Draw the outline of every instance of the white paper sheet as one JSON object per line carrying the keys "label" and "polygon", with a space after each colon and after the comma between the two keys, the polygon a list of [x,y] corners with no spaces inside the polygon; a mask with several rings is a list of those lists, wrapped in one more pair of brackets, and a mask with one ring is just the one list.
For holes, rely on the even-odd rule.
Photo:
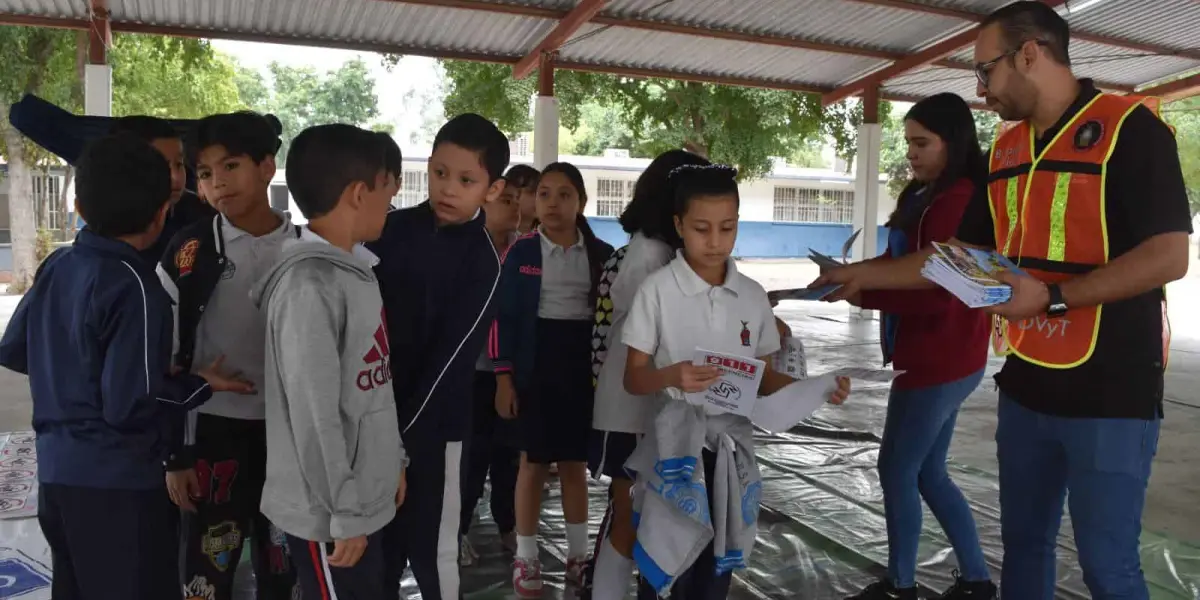
{"label": "white paper sheet", "polygon": [[785,432],[811,415],[826,404],[837,388],[836,376],[832,375],[823,375],[818,377],[796,381],[768,396],[758,398],[751,419],[754,424],[768,431],[775,433]]}
{"label": "white paper sheet", "polygon": [[757,392],[763,375],[765,363],[757,359],[697,348],[692,363],[697,366],[709,365],[719,367],[722,373],[719,380],[703,392],[687,394],[687,402],[697,405],[704,405],[710,413],[732,413],[751,418],[756,402]]}

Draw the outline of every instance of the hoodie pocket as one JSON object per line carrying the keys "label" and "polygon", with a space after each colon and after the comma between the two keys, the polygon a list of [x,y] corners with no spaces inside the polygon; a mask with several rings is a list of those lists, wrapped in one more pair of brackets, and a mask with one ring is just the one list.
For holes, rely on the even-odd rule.
{"label": "hoodie pocket", "polygon": [[387,502],[393,502],[398,486],[401,467],[401,443],[396,412],[394,406],[388,405],[371,409],[359,420],[353,469],[362,506],[367,509]]}

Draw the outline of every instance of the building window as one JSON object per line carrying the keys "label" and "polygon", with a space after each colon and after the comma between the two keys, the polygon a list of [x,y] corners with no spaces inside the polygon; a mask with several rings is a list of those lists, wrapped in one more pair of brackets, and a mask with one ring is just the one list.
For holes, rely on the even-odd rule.
{"label": "building window", "polygon": [[392,200],[392,204],[398,208],[406,208],[418,205],[426,200],[428,196],[428,183],[426,171],[416,170],[403,170],[402,175],[402,180],[399,192]]}
{"label": "building window", "polygon": [[635,182],[631,180],[611,179],[597,179],[597,215],[603,217],[619,217],[632,197]]}
{"label": "building window", "polygon": [[773,220],[779,222],[801,222],[849,224],[853,222],[854,194],[853,190],[834,190],[776,186],[774,190],[773,209]]}
{"label": "building window", "polygon": [[64,228],[66,221],[66,212],[61,192],[63,179],[54,175],[47,176],[35,176],[32,181],[32,188],[34,204],[36,209],[35,220],[37,228],[55,230]]}
{"label": "building window", "polygon": [[510,140],[510,156],[528,156],[531,154],[530,149],[530,136],[528,132],[518,134]]}

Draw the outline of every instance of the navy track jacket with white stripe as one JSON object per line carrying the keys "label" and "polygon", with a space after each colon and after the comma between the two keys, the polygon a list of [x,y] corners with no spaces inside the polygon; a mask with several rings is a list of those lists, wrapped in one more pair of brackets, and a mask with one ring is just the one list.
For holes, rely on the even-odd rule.
{"label": "navy track jacket with white stripe", "polygon": [[197,407],[212,395],[204,379],[192,374],[169,375],[173,325],[170,300],[150,265],[131,245],[99,236],[85,228],[71,247],[58,250],[43,262],[32,286],[21,300],[0,342],[0,365],[28,375],[33,402],[33,425],[37,435],[38,475],[40,482],[99,488],[143,490],[164,487],[163,461],[178,436],[186,410]]}
{"label": "navy track jacket with white stripe", "polygon": [[388,331],[391,369],[402,438],[406,447],[428,443],[434,444],[464,440],[469,430],[475,363],[482,351],[495,309],[494,299],[499,277],[499,256],[485,228],[482,211],[465,224],[437,226],[434,214],[428,202],[413,207],[390,212],[381,239],[366,246],[381,259],[375,270],[380,283]]}

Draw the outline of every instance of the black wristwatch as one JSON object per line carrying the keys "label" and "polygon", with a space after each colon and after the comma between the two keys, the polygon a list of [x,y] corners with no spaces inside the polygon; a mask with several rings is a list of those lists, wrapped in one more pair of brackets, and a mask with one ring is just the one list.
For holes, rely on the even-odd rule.
{"label": "black wristwatch", "polygon": [[1050,318],[1056,318],[1061,317],[1067,313],[1069,307],[1064,300],[1060,286],[1055,283],[1051,283],[1046,285],[1049,293],[1049,301],[1046,314]]}

